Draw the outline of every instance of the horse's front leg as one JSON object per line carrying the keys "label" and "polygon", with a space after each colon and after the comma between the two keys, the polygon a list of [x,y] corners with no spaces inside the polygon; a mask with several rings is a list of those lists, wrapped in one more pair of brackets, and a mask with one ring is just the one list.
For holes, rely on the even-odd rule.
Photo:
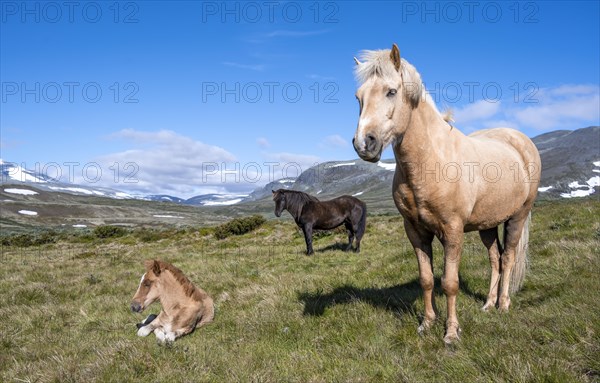
{"label": "horse's front leg", "polygon": [[312,235],[313,231],[312,224],[306,224],[302,225],[302,229],[305,237],[306,246],[307,248],[306,255],[310,255],[314,254],[312,243]]}
{"label": "horse's front leg", "polygon": [[162,310],[161,313],[157,316],[153,314],[149,316],[140,324],[138,324],[138,328],[137,335],[141,337],[147,336],[158,328],[162,326],[161,318]]}
{"label": "horse's front leg", "polygon": [[444,273],[442,279],[442,287],[447,299],[447,310],[446,333],[444,337],[444,343],[449,344],[460,339],[460,328],[456,312],[456,300],[459,288],[459,267],[463,243],[463,239],[464,233],[460,230],[455,230],[454,232],[446,233],[442,240],[444,249]]}
{"label": "horse's front leg", "polygon": [[419,269],[419,279],[423,292],[423,297],[425,309],[424,318],[417,331],[421,334],[430,328],[436,317],[436,311],[433,292],[434,282],[432,255],[432,248],[433,234],[424,231],[420,232],[416,230],[408,220],[404,220],[405,230],[417,257]]}

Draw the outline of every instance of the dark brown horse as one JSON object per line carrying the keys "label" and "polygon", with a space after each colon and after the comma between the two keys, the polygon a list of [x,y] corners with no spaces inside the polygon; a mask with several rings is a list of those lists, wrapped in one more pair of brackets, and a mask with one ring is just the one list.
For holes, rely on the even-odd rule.
{"label": "dark brown horse", "polygon": [[360,242],[365,231],[366,223],[366,204],[358,199],[347,195],[321,202],[315,197],[302,192],[282,189],[273,192],[273,199],[275,203],[275,216],[280,217],[283,210],[287,210],[304,233],[307,249],[307,255],[313,254],[312,239],[313,230],[330,230],[344,224],[348,232],[349,242],[347,250],[351,250],[354,239],[356,237],[356,245],[355,252],[360,252]]}

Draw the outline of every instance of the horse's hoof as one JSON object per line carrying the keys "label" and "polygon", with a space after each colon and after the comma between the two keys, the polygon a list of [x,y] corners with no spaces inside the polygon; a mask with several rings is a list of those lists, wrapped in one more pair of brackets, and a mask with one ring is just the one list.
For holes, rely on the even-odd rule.
{"label": "horse's hoof", "polygon": [[491,309],[494,309],[495,307],[495,303],[492,303],[488,302],[482,307],[482,311],[487,312]]}
{"label": "horse's hoof", "polygon": [[460,335],[461,331],[459,328],[457,331],[447,332],[443,339],[444,343],[447,345],[451,345],[459,341],[460,341]]}
{"label": "horse's hoof", "polygon": [[433,321],[434,320],[425,320],[421,323],[422,324],[418,326],[417,331],[420,336],[422,336],[431,328]]}
{"label": "horse's hoof", "polygon": [[152,331],[149,327],[150,326],[142,326],[144,327],[140,327],[137,332],[137,335],[141,337],[145,337],[149,335]]}
{"label": "horse's hoof", "polygon": [[502,312],[508,312],[509,310],[510,302],[510,298],[506,298],[504,299],[500,299],[499,304],[499,310]]}

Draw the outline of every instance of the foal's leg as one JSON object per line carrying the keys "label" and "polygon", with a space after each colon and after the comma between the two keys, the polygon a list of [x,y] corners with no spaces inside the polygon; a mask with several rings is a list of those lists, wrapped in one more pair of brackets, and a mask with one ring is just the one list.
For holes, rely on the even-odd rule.
{"label": "foal's leg", "polygon": [[[165,316],[164,311],[161,310],[161,311],[157,317],[149,323],[143,326],[139,327],[138,332],[137,330],[137,335],[143,337],[148,336],[149,334],[162,327],[164,322]],[[150,318],[145,318],[148,319]]]}
{"label": "foal's leg", "polygon": [[302,228],[305,238],[305,240],[307,248],[306,255],[309,255],[314,254],[312,243],[312,234],[313,230],[312,228],[312,224],[306,224],[302,226]]}
{"label": "foal's leg", "polygon": [[456,312],[456,300],[459,288],[459,278],[458,274],[464,234],[462,230],[462,224],[459,229],[450,229],[442,239],[444,250],[444,273],[442,279],[442,287],[447,299],[447,311],[446,334],[444,337],[444,342],[450,344],[459,339],[460,328]]}
{"label": "foal's leg", "polygon": [[528,209],[522,216],[512,217],[505,224],[505,240],[504,238],[505,248],[501,257],[501,267],[502,271],[501,278],[500,295],[498,303],[499,309],[503,311],[508,311],[510,305],[509,286],[512,269],[515,263],[515,250],[521,238],[523,227],[528,217]]}
{"label": "foal's leg", "polygon": [[407,235],[413,247],[417,257],[419,268],[419,280],[423,291],[423,295],[425,310],[424,318],[421,324],[417,329],[420,334],[429,329],[436,317],[436,311],[433,292],[434,284],[432,252],[432,246],[433,234],[426,232],[417,232],[409,221],[405,219],[404,224]]}
{"label": "foal's leg", "polygon": [[491,268],[491,275],[489,291],[486,303],[485,304],[482,309],[486,311],[491,308],[494,308],[497,302],[500,279],[500,264],[499,259],[502,252],[498,236],[498,228],[497,227],[480,231],[480,237],[488,252]]}

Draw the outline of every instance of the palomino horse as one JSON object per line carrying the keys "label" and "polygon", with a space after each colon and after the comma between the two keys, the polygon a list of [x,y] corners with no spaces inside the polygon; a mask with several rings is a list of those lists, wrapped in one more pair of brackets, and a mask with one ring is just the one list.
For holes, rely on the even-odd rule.
{"label": "palomino horse", "polygon": [[[447,123],[427,93],[416,69],[401,57],[395,43],[391,50],[366,51],[361,55],[362,62],[355,58],[357,64],[355,74],[361,84],[356,94],[360,107],[360,115],[353,143],[355,150],[363,160],[374,162],[378,161],[384,148],[391,144],[395,153],[396,167],[393,185],[393,199],[404,220],[405,230],[418,258],[420,283],[423,290],[425,313],[419,332],[428,329],[436,317],[433,292],[432,242],[434,235],[442,243],[444,251],[444,265],[442,287],[447,299],[446,344],[458,339],[460,330],[455,307],[459,284],[458,272],[463,243],[463,233],[477,230],[488,251],[492,270],[489,293],[483,310],[497,306],[502,310],[508,310],[510,304],[509,287],[515,259],[517,269],[525,263],[529,216],[537,193],[541,164],[539,153],[530,139],[516,130],[505,128],[483,130],[467,136]],[[498,226],[504,222],[504,246],[499,243]],[[513,275],[513,287],[520,288],[524,274],[524,268],[517,281]]]}
{"label": "palomino horse", "polygon": [[146,260],[144,263],[146,271],[142,276],[138,289],[131,303],[131,310],[135,312],[141,312],[148,306],[158,299],[161,303],[162,309],[158,316],[151,316],[138,326],[137,336],[146,336],[153,332],[160,343],[171,342],[177,338],[190,333],[196,328],[212,322],[214,315],[213,299],[203,290],[194,286],[180,270],[169,263],[158,260]]}
{"label": "palomino horse", "polygon": [[355,252],[360,252],[360,243],[366,227],[366,204],[357,198],[349,196],[341,196],[328,201],[321,202],[315,197],[299,191],[280,189],[272,192],[275,203],[275,215],[279,218],[284,209],[290,213],[297,224],[303,231],[307,248],[307,255],[313,254],[312,239],[313,230],[330,230],[344,224],[348,233],[349,242],[347,250],[351,250],[354,239],[356,236],[356,245]]}

